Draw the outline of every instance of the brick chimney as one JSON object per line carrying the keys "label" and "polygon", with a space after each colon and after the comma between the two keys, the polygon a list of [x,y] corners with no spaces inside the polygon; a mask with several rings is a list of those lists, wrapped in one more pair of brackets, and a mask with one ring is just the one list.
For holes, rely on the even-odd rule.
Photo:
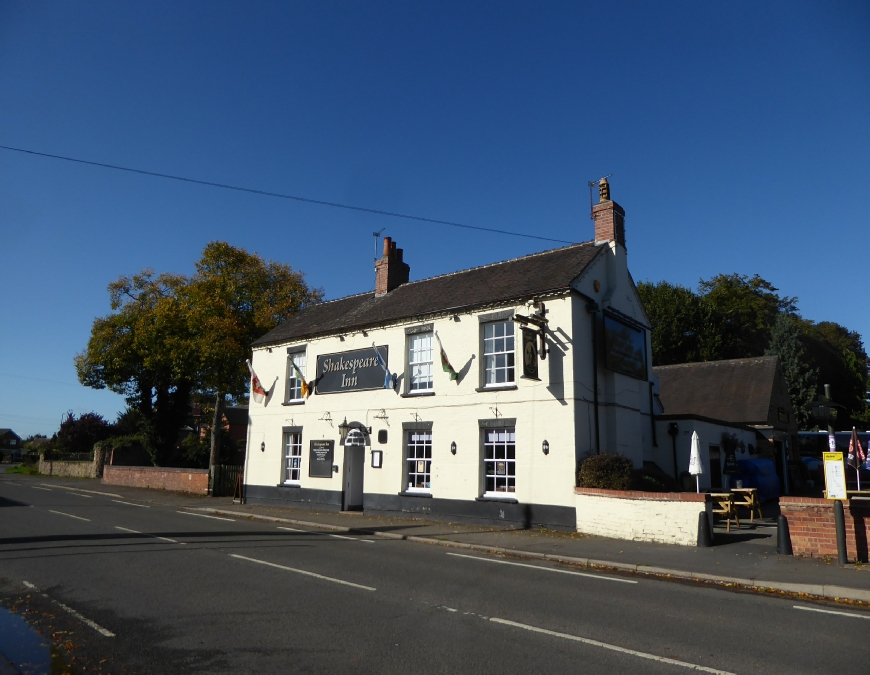
{"label": "brick chimney", "polygon": [[390,237],[384,237],[383,257],[375,263],[376,278],[375,297],[381,297],[401,285],[408,282],[410,269],[409,265],[403,262],[403,249],[396,248],[396,243],[392,241]]}
{"label": "brick chimney", "polygon": [[624,222],[625,212],[618,204],[610,199],[610,187],[605,177],[599,181],[599,203],[594,205],[592,209],[592,217],[594,221],[595,239],[595,244],[611,241],[615,241],[624,248],[626,247]]}

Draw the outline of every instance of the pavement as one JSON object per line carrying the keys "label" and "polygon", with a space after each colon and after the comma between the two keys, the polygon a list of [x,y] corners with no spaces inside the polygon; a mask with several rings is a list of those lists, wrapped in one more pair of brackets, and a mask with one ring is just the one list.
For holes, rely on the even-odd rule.
{"label": "pavement", "polygon": [[232,503],[232,498],[216,498],[118,486],[104,486],[98,479],[69,479],[39,476],[29,479],[72,489],[108,492],[138,500],[215,514],[241,515],[252,519],[311,527],[336,532],[373,535],[422,543],[478,550],[521,558],[550,560],[633,573],[692,580],[840,600],[870,603],[870,565],[854,564],[839,566],[836,560],[777,555],[775,517],[766,517],[751,523],[741,520],[741,527],[728,533],[722,528],[715,528],[715,546],[703,548],[629,541],[553,531],[432,521],[372,513],[322,511],[310,509]]}

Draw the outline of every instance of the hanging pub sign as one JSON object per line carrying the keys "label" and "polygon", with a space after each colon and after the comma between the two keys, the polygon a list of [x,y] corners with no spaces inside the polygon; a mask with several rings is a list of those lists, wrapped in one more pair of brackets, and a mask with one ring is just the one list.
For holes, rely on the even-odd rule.
{"label": "hanging pub sign", "polygon": [[[334,354],[325,354],[317,357],[317,370],[315,392],[321,394],[378,389],[384,388],[385,372],[378,362],[374,349],[370,347],[363,349]],[[377,351],[388,367],[388,346],[378,346]]]}
{"label": "hanging pub sign", "polygon": [[634,327],[609,315],[605,314],[603,323],[604,327],[604,340],[605,366],[609,369],[636,379],[647,380],[646,355],[646,344],[644,331]]}
{"label": "hanging pub sign", "polygon": [[539,380],[537,345],[537,335],[535,331],[527,328],[522,328],[522,346],[523,368],[523,378]]}
{"label": "hanging pub sign", "polygon": [[328,478],[332,477],[333,472],[334,452],[334,440],[310,440],[310,446],[309,469],[309,477],[321,477]]}

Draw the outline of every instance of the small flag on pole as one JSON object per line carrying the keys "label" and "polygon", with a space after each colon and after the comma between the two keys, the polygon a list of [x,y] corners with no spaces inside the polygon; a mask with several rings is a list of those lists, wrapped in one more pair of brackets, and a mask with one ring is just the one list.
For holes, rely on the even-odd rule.
{"label": "small flag on pole", "polygon": [[385,375],[384,384],[384,389],[394,389],[396,382],[396,378],[390,371],[384,360],[381,356],[374,342],[371,345],[375,353],[377,361],[384,371]]}
{"label": "small flag on pole", "polygon": [[301,383],[301,393],[304,398],[308,398],[310,392],[310,388],[309,384],[305,381],[304,377],[300,369],[294,360],[291,358],[290,360],[296,375],[296,377]]}
{"label": "small flag on pole", "polygon": [[862,466],[866,460],[866,456],[859,439],[855,427],[853,426],[852,434],[850,440],[848,454],[848,464],[854,467],[856,471],[857,489],[861,491],[860,482],[860,471]]}
{"label": "small flag on pole", "polygon": [[253,368],[250,360],[246,360],[246,363],[250,372],[252,380],[251,383],[251,394],[255,402],[259,403],[263,402],[267,394]]}
{"label": "small flag on pole", "polygon": [[443,371],[449,374],[451,381],[456,381],[458,377],[457,373],[450,363],[439,337],[437,331],[434,333],[439,345],[441,363]]}

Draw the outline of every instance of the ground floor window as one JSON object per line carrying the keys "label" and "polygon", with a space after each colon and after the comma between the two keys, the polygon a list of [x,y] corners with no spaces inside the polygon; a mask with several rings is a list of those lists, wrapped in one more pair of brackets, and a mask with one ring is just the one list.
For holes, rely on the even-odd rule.
{"label": "ground floor window", "polygon": [[515,447],[515,428],[488,429],[484,430],[484,494],[502,495],[516,492]]}
{"label": "ground floor window", "polygon": [[429,491],[431,487],[432,435],[431,431],[408,431],[406,457],[407,490],[412,491]]}
{"label": "ground floor window", "polygon": [[284,483],[298,483],[300,480],[302,457],[302,433],[284,432]]}

